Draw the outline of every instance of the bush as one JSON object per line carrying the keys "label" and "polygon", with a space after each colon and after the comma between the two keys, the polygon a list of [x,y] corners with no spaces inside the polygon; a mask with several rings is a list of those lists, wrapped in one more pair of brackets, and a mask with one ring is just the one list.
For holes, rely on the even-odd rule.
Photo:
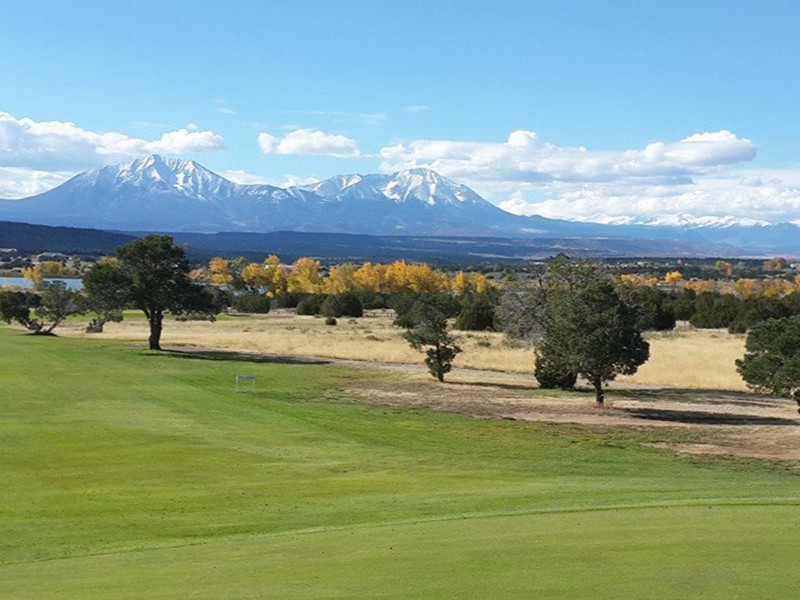
{"label": "bush", "polygon": [[357,296],[351,292],[342,294],[329,296],[322,302],[319,313],[324,316],[331,317],[340,317],[344,316],[356,318],[363,316],[363,305]]}
{"label": "bush", "polygon": [[284,292],[277,295],[272,298],[272,307],[277,309],[284,308],[296,308],[300,302],[308,296],[308,294],[296,292]]}
{"label": "bush", "polygon": [[[175,316],[175,321],[181,322],[194,321],[202,321],[215,322],[217,318],[212,314],[205,313],[201,312],[188,312],[186,313],[182,313]],[[88,327],[87,330],[88,333]]]}
{"label": "bush", "polygon": [[720,295],[712,292],[703,292],[697,296],[695,303],[696,311],[690,319],[690,323],[696,328],[728,328],[742,313],[743,302],[731,294],[724,294]]}
{"label": "bush", "polygon": [[467,298],[464,306],[457,318],[453,328],[460,330],[482,331],[489,330],[493,330],[495,325],[495,316],[494,307],[489,297],[482,294],[477,294]]}
{"label": "bush", "polygon": [[546,389],[552,389],[573,390],[577,381],[577,375],[566,368],[561,367],[541,356],[537,355],[535,361],[535,370],[534,374],[541,388]]}
{"label": "bush", "polygon": [[364,309],[385,309],[389,308],[388,298],[385,294],[373,292],[368,290],[357,290],[356,294],[361,302]]}
{"label": "bush", "polygon": [[327,296],[315,294],[307,296],[298,302],[295,311],[297,315],[319,315],[323,303]]}
{"label": "bush", "polygon": [[[397,315],[393,325],[406,328],[413,327],[419,312],[433,306],[445,319],[457,317],[462,309],[461,303],[454,297],[447,293],[424,293],[426,294],[412,295],[398,294],[389,301]],[[414,300],[409,306],[409,300]]]}
{"label": "bush", "polygon": [[336,326],[337,324],[337,319],[334,317],[330,316],[325,319],[325,325],[332,326]]}
{"label": "bush", "polygon": [[264,314],[269,313],[271,306],[271,300],[264,295],[256,294],[247,294],[234,297],[232,303],[233,308],[238,312],[249,313]]}

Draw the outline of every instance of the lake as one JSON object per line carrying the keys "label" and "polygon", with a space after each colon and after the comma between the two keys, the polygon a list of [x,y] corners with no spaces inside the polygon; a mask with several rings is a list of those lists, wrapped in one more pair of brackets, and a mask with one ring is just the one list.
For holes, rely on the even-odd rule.
{"label": "lake", "polygon": [[[26,288],[32,288],[32,282],[24,277],[6,277],[0,276],[0,288],[11,286]],[[54,278],[46,278],[46,281],[63,281],[69,289],[76,290],[82,289],[82,279]]]}

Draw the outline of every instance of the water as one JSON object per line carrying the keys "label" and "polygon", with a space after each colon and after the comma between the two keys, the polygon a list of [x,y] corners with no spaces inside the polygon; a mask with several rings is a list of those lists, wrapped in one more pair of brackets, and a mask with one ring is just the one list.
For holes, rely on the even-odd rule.
{"label": "water", "polygon": [[[27,289],[31,288],[33,284],[31,281],[23,277],[6,277],[0,276],[0,288],[11,286],[21,287]],[[68,289],[77,290],[82,289],[82,279],[54,278],[46,278],[46,281],[61,281],[65,283]]]}

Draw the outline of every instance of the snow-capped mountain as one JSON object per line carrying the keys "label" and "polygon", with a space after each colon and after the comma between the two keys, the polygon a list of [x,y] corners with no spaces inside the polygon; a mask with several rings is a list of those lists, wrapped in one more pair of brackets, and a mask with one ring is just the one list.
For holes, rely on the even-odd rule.
{"label": "snow-capped mountain", "polygon": [[771,225],[766,221],[729,215],[721,216],[710,215],[706,216],[697,216],[685,213],[651,216],[619,216],[597,215],[581,218],[580,221],[613,225],[638,225],[652,227],[690,228],[716,228],[739,227],[763,227]]}
{"label": "snow-capped mountain", "polygon": [[793,224],[770,225],[760,221],[736,219],[732,217],[697,217],[683,214],[642,219],[614,219],[598,217],[591,222],[564,221],[536,216],[517,216],[500,209],[467,187],[429,170],[419,168],[390,174],[344,175],[306,186],[282,188],[268,185],[236,184],[192,161],[171,159],[153,155],[115,166],[107,166],[78,175],[55,189],[23,200],[0,200],[0,220],[124,231],[200,232],[198,233],[298,231],[386,235],[553,238],[620,239],[652,240],[653,245],[676,240],[691,246],[694,253],[719,254],[786,254],[800,256],[800,226]]}
{"label": "snow-capped mountain", "polygon": [[0,202],[0,219],[29,221],[49,225],[87,226],[125,231],[153,230],[210,232],[227,231],[246,231],[263,232],[281,230],[390,234],[395,233],[469,235],[509,235],[521,229],[520,219],[499,209],[468,188],[425,169],[414,169],[389,175],[358,175],[338,176],[311,186],[282,188],[266,185],[236,184],[192,161],[172,159],[152,155],[117,166],[107,166],[78,175],[55,189],[24,200]]}

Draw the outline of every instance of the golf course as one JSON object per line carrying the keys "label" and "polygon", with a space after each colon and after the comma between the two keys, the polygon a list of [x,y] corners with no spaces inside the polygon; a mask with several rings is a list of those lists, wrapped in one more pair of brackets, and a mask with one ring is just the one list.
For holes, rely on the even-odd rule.
{"label": "golf course", "polygon": [[[364,381],[384,382],[389,375],[375,367],[264,357],[144,350],[142,344],[124,340],[34,336],[4,325],[0,330],[0,473],[0,598],[96,598],[800,598],[800,471],[796,462],[717,455],[686,455],[661,446],[688,441],[684,430],[482,418],[419,406],[364,401],[348,391]],[[235,390],[236,375],[255,375],[255,389]],[[434,392],[442,385],[429,378],[422,383]],[[526,398],[535,404],[539,390],[529,390]],[[575,401],[591,404],[590,394]]]}

